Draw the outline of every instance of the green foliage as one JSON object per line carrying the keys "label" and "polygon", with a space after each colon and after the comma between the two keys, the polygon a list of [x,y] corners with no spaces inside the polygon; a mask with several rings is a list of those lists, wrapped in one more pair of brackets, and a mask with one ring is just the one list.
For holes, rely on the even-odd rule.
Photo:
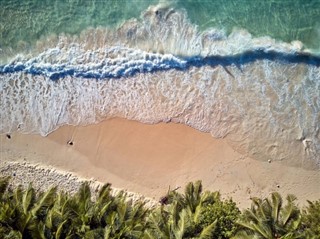
{"label": "green foliage", "polygon": [[48,190],[48,191],[37,194],[30,184],[26,190],[19,186],[12,192],[7,190],[9,178],[0,179],[0,238],[53,238],[51,239],[67,238],[141,238],[143,234],[146,223],[145,218],[148,212],[143,203],[139,202],[133,203],[127,200],[125,193],[121,192],[114,196],[111,193],[110,183],[105,185],[100,189],[95,202],[91,198],[91,192],[88,183],[84,183],[76,194],[72,196],[62,192],[58,193],[55,187]]}
{"label": "green foliage", "polygon": [[140,202],[133,203],[132,201],[128,202],[122,194],[118,194],[113,202],[114,206],[114,210],[109,212],[105,217],[106,226],[105,229],[105,238],[141,238],[146,227],[146,217],[149,211],[144,207],[144,203]]}
{"label": "green foliage", "polygon": [[236,222],[240,215],[240,211],[232,200],[222,201],[219,199],[212,203],[204,206],[201,213],[200,220],[199,220],[202,227],[210,224],[215,221],[217,221],[216,225],[216,229],[213,233],[212,238],[218,239],[222,239],[229,238],[235,235],[236,231],[237,231],[239,226]]}
{"label": "green foliage", "polygon": [[9,182],[10,178],[8,177],[3,177],[5,178],[0,178],[0,199],[2,200],[5,195],[6,195],[5,193],[7,189]]}
{"label": "green foliage", "polygon": [[288,204],[283,205],[283,200],[279,193],[275,192],[271,194],[271,199],[267,198],[263,200],[258,198],[253,198],[251,208],[244,211],[241,218],[239,222],[238,222],[242,229],[235,238],[260,238],[271,239],[276,238],[289,239],[300,238],[304,238],[301,231],[299,231],[299,227],[301,223],[301,215],[300,210],[295,203],[296,197],[292,195],[288,195],[286,199]]}
{"label": "green foliage", "polygon": [[184,193],[173,191],[169,192],[163,205],[147,208],[144,203],[139,201],[135,202],[129,200],[124,192],[113,195],[111,191],[111,184],[106,184],[100,189],[94,201],[88,183],[84,183],[76,194],[72,195],[62,192],[58,192],[55,187],[49,189],[45,192],[36,192],[31,184],[25,189],[19,186],[12,190],[8,188],[10,178],[0,178],[0,238],[7,239],[41,238],[50,239],[76,239],[123,238],[134,239],[138,238],[153,239],[212,238],[216,239],[235,238],[266,238],[270,239],[319,238],[320,232],[320,201],[309,202],[309,206],[304,209],[302,213],[295,203],[295,197],[290,195],[286,198],[288,202],[284,205],[281,196],[277,193],[273,193],[270,199],[262,199],[254,198],[251,209],[246,210],[241,214],[235,203],[231,200],[222,201],[219,192],[203,192],[201,181],[187,184]]}
{"label": "green foliage", "polygon": [[180,210],[177,202],[173,202],[175,203],[169,205],[160,207],[153,211],[149,218],[150,226],[146,231],[144,238],[162,238],[178,239],[187,238],[211,238],[212,231],[214,231],[216,222],[214,222],[204,227],[199,227],[198,221],[199,217],[199,213],[200,209],[196,209],[196,212],[194,213],[188,208],[184,208]]}
{"label": "green foliage", "polygon": [[18,187],[13,191],[8,191],[7,189],[9,178],[0,179],[1,190],[0,215],[0,238],[45,238],[43,232],[43,224],[42,219],[44,219],[53,202],[56,189],[54,188],[49,189],[46,193],[42,193],[36,197],[35,191],[30,184],[26,190],[23,190],[22,187]]}
{"label": "green foliage", "polygon": [[320,239],[320,200],[318,200],[314,202],[308,201],[308,207],[307,207],[303,210],[302,217],[302,230],[304,231],[306,238],[319,239]]}
{"label": "green foliage", "polygon": [[168,192],[168,196],[167,205],[164,205],[154,213],[153,212],[151,222],[152,220],[154,228],[153,231],[148,230],[149,236],[148,238],[199,238],[227,238],[234,235],[237,226],[235,222],[241,212],[231,200],[225,202],[221,200],[219,192],[203,192],[201,180],[196,182],[187,184],[184,194],[181,194],[175,191]]}

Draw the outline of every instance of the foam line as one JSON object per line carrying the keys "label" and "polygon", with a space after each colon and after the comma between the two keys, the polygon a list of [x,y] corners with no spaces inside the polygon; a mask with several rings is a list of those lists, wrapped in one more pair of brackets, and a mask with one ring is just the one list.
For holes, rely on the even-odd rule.
{"label": "foam line", "polygon": [[235,65],[240,66],[244,64],[252,63],[258,60],[263,60],[278,61],[286,63],[302,63],[318,67],[320,66],[320,57],[305,53],[287,53],[271,51],[257,50],[253,51],[248,51],[241,54],[226,56],[214,56],[204,57],[196,56],[187,58],[183,57],[178,57],[168,54],[163,55],[157,54],[148,54],[148,58],[135,60],[127,59],[123,59],[112,62],[108,59],[98,64],[89,63],[89,67],[84,64],[73,65],[63,64],[41,64],[34,60],[30,60],[27,62],[14,62],[0,66],[0,74],[22,72],[33,75],[42,75],[48,77],[52,80],[58,80],[67,76],[97,79],[118,79],[122,77],[128,77],[133,76],[139,73],[155,72],[172,69],[179,70],[185,70],[191,67],[216,66],[224,66]]}

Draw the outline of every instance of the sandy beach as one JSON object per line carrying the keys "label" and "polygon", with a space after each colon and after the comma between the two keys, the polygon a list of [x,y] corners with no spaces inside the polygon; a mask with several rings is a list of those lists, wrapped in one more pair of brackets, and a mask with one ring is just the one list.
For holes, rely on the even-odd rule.
{"label": "sandy beach", "polygon": [[180,186],[182,191],[187,182],[198,180],[202,180],[205,190],[219,190],[224,198],[232,197],[241,209],[250,206],[250,197],[265,197],[274,191],[278,191],[283,195],[290,193],[298,197],[300,205],[304,205],[306,200],[315,200],[320,198],[320,171],[287,166],[280,162],[261,162],[241,154],[232,149],[224,139],[215,139],[209,134],[200,132],[185,125],[160,123],[155,125],[148,125],[123,119],[115,118],[97,124],[84,127],[64,126],[45,137],[15,133],[10,135],[10,139],[5,135],[1,135],[0,161],[0,176],[11,175],[14,183],[23,183],[29,181],[34,181],[43,188],[56,184],[61,186],[64,190],[71,191],[79,185],[79,180],[87,179],[97,183],[111,183],[113,187],[128,190],[152,199],[156,201],[167,192],[169,187],[172,189]]}

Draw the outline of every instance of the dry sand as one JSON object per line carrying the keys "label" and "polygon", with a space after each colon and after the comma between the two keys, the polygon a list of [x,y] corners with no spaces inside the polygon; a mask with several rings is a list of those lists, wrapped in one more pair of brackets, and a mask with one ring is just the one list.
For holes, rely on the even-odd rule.
{"label": "dry sand", "polygon": [[[261,162],[242,155],[231,148],[224,139],[214,139],[208,134],[199,132],[185,125],[160,123],[156,125],[148,125],[117,118],[94,125],[83,127],[65,126],[45,137],[37,135],[25,135],[17,133],[12,134],[10,140],[5,135],[1,135],[0,161],[0,175],[12,175],[15,182],[20,183],[24,181],[33,180],[44,188],[56,183],[69,192],[80,184],[75,177],[90,179],[93,182],[111,183],[115,188],[122,188],[157,200],[167,192],[168,188],[182,187],[181,192],[188,181],[202,180],[205,189],[212,190],[219,190],[224,198],[232,197],[241,209],[250,206],[250,196],[266,197],[273,191],[278,191],[284,195],[291,193],[297,196],[301,204],[305,204],[306,199],[313,200],[320,199],[320,170],[314,171],[287,166],[278,162]],[[74,145],[68,145],[69,140]]]}

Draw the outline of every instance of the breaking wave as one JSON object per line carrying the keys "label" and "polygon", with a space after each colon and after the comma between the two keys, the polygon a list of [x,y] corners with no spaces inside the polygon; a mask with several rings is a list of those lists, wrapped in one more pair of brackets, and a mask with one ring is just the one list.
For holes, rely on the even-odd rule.
{"label": "breaking wave", "polygon": [[17,54],[9,62],[6,58],[0,68],[0,91],[2,92],[0,110],[0,133],[7,133],[16,131],[46,135],[63,125],[84,125],[96,123],[112,117],[122,117],[147,123],[170,122],[182,123],[211,134],[217,138],[225,137],[235,149],[261,160],[287,160],[289,164],[305,166],[319,164],[320,142],[320,58],[304,49],[302,42],[283,43],[267,37],[254,38],[246,30],[235,30],[229,35],[218,29],[211,29],[201,32],[188,21],[185,13],[176,11],[168,7],[155,6],[150,8],[144,13],[141,21],[129,20],[116,30],[104,28],[87,29],[79,36],[62,35],[49,37],[38,42],[32,51]]}

